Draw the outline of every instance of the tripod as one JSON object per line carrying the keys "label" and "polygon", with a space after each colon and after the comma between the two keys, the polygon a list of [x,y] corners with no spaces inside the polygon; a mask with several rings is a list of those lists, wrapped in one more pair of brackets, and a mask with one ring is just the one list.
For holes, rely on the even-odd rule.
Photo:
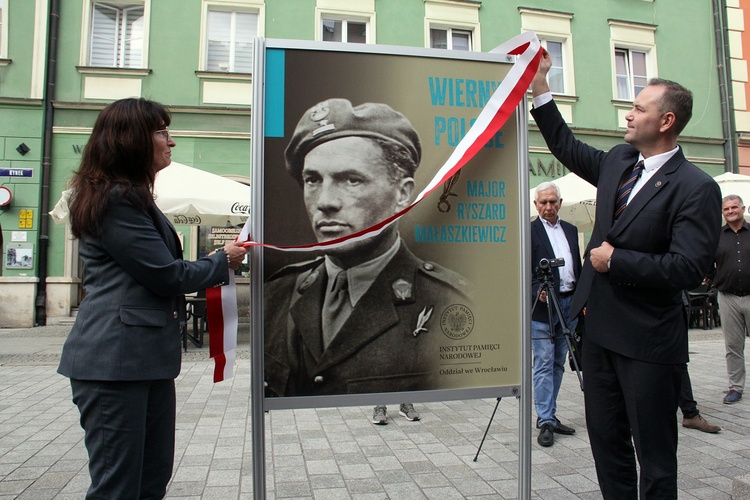
{"label": "tripod", "polygon": [[[554,280],[551,270],[552,267],[559,267],[564,265],[564,259],[543,259],[540,260],[537,270],[537,277],[541,285],[539,290],[535,298],[532,308],[532,315],[540,299],[542,292],[546,292],[547,310],[548,322],[550,334],[549,341],[554,342],[556,338],[554,316],[553,311],[556,313],[561,325],[561,331],[566,341],[569,352],[573,353],[574,349],[571,338],[571,333],[568,327],[568,323],[562,312],[557,294],[554,285]],[[502,398],[497,398],[496,404],[488,423],[483,436],[473,461],[476,462],[482,447],[486,438],[500,402]],[[581,390],[583,391],[583,381],[579,364],[576,356],[571,357],[579,382]]]}
{"label": "tripod", "polygon": [[[556,338],[554,317],[553,312],[557,314],[557,317],[560,323],[562,335],[565,338],[569,353],[573,353],[575,349],[571,339],[571,334],[567,320],[562,312],[557,294],[555,290],[554,281],[551,270],[552,267],[558,267],[564,265],[563,259],[541,259],[537,271],[537,276],[540,283],[540,287],[534,302],[532,309],[532,315],[540,299],[542,292],[546,292],[548,324],[550,333],[550,341],[555,342]],[[571,356],[573,365],[578,378],[580,387],[582,391],[584,390],[583,381],[579,364],[576,356]]]}

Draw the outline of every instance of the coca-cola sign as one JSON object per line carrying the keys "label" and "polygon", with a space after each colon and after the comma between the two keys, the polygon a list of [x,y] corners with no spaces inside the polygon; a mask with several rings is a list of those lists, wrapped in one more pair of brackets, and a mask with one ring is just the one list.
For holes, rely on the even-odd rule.
{"label": "coca-cola sign", "polygon": [[173,224],[186,225],[199,225],[203,222],[199,215],[195,215],[187,216],[189,215],[172,214],[172,220]]}
{"label": "coca-cola sign", "polygon": [[250,206],[248,205],[244,205],[237,202],[236,202],[232,204],[231,209],[231,213],[233,214],[250,215]]}

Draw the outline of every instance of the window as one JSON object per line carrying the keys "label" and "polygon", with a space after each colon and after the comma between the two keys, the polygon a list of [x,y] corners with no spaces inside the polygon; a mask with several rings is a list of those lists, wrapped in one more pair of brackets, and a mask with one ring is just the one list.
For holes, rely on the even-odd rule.
{"label": "window", "polygon": [[627,21],[621,21],[610,19],[610,53],[612,57],[612,94],[615,101],[628,101],[615,104],[621,117],[625,115],[622,111],[630,108],[630,104],[647,84],[650,78],[658,75],[657,58],[657,48],[655,42],[655,34],[656,26],[652,25]]}
{"label": "window", "polygon": [[144,40],[144,3],[128,4],[95,2],[93,5],[88,63],[88,66],[118,68],[143,68]]}
{"label": "window", "polygon": [[430,30],[430,47],[451,50],[459,50],[472,51],[472,35],[471,31],[451,28],[436,28],[432,27]]}
{"label": "window", "polygon": [[248,73],[252,73],[254,39],[258,31],[258,14],[253,12],[213,10],[209,9],[208,15],[206,43],[205,71]]}
{"label": "window", "polygon": [[554,93],[562,94],[565,93],[565,75],[564,68],[563,43],[558,41],[542,40],[541,42],[550,55],[551,61],[551,67],[548,73],[547,77],[550,90]]}
{"label": "window", "polygon": [[479,10],[482,2],[447,2],[440,0],[424,0],[425,5],[424,30],[426,47],[452,50],[475,51],[481,51],[480,43],[481,37],[480,33]]}
{"label": "window", "polygon": [[367,43],[367,21],[358,20],[336,19],[323,17],[322,22],[322,40],[349,43]]}
{"label": "window", "polygon": [[647,53],[643,51],[619,48],[615,48],[615,55],[616,98],[622,100],[634,100],[640,92],[646,86],[648,81],[647,62]]}
{"label": "window", "polygon": [[315,40],[349,43],[375,43],[375,0],[316,0],[315,14],[316,18],[316,29]]}
{"label": "window", "polygon": [[572,14],[568,13],[533,9],[520,7],[522,26],[522,32],[532,31],[536,33],[540,40],[541,44],[549,53],[552,61],[552,65],[547,76],[550,89],[554,94],[563,94],[569,96],[575,96],[575,85],[573,39],[571,28]]}

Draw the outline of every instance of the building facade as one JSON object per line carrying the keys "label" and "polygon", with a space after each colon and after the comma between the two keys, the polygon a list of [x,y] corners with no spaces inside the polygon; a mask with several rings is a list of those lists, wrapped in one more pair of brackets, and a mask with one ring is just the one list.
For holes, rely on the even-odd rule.
{"label": "building facade", "polygon": [[730,107],[733,112],[730,116],[727,125],[732,127],[731,136],[737,151],[736,168],[727,170],[750,176],[750,82],[749,78],[750,70],[748,58],[750,58],[750,32],[746,31],[745,26],[750,26],[750,0],[726,0],[725,14],[719,21],[724,25],[725,29],[720,31],[726,36],[720,41],[724,46],[725,59],[727,63],[722,68],[726,73],[729,83],[728,88],[731,100]]}
{"label": "building facade", "polygon": [[[109,101],[138,95],[168,105],[173,116],[170,130],[176,141],[173,160],[241,181],[250,179],[253,39],[257,37],[430,47],[453,50],[488,51],[523,31],[535,31],[555,61],[549,80],[563,114],[582,140],[605,150],[622,141],[626,116],[638,91],[654,76],[676,80],[695,92],[694,118],[683,133],[682,145],[688,158],[713,176],[732,168],[725,161],[726,134],[723,127],[713,5],[705,0],[527,0],[517,3],[495,0],[65,0],[0,0],[0,183],[13,198],[7,202],[0,191],[0,223],[4,240],[0,298],[0,327],[53,323],[69,317],[82,295],[77,247],[66,226],[52,223],[48,215],[75,169],[97,114]],[[531,186],[566,174],[564,168],[550,155],[532,121],[529,132],[529,173]],[[210,228],[180,225],[187,259],[211,250]]]}

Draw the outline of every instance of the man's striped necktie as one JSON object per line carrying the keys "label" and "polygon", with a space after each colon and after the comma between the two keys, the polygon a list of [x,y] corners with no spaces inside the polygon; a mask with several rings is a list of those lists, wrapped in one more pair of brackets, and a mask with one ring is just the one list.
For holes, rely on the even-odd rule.
{"label": "man's striped necktie", "polygon": [[614,220],[616,220],[623,211],[627,205],[630,194],[637,181],[640,177],[644,169],[644,162],[641,160],[633,167],[632,172],[628,178],[620,187],[617,193],[614,215]]}

